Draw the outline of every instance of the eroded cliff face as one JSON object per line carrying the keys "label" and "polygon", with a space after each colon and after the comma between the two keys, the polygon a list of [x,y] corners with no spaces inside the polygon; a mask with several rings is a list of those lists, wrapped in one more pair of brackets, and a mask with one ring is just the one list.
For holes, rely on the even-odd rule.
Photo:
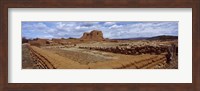
{"label": "eroded cliff face", "polygon": [[89,33],[85,32],[84,34],[83,32],[83,36],[79,39],[83,40],[94,41],[100,41],[104,40],[102,31],[96,30],[94,30]]}

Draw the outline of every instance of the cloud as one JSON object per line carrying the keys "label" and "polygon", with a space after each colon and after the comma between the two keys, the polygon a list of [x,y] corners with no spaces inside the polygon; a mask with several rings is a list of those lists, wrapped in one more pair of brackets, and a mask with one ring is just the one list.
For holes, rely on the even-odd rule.
{"label": "cloud", "polygon": [[22,35],[29,38],[34,38],[38,37],[43,38],[66,38],[73,37],[77,38],[81,37],[84,32],[89,32],[93,30],[101,30],[106,38],[125,38],[144,37],[149,37],[161,35],[173,35],[177,36],[178,34],[178,22],[22,22]]}
{"label": "cloud", "polygon": [[116,24],[115,22],[105,22],[104,25],[108,25],[108,26]]}
{"label": "cloud", "polygon": [[123,27],[122,25],[112,25],[112,26],[108,28],[110,29],[119,29]]}
{"label": "cloud", "polygon": [[59,23],[56,23],[56,27],[57,29],[61,29],[66,25],[61,22],[57,22]]}

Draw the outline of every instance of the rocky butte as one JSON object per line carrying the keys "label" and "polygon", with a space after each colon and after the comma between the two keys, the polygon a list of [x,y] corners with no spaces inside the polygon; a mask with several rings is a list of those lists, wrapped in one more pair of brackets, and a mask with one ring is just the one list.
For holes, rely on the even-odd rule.
{"label": "rocky butte", "polygon": [[86,32],[82,34],[84,35],[79,39],[86,41],[103,41],[104,40],[102,31],[96,30],[91,31],[90,33]]}

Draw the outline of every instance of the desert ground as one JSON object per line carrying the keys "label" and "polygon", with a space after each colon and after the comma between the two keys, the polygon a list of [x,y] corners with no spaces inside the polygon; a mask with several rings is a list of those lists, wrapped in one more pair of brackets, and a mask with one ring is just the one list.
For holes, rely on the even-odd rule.
{"label": "desert ground", "polygon": [[118,39],[107,39],[103,38],[103,34],[99,31],[95,31],[90,33],[84,33],[80,39],[68,38],[70,39],[51,39],[53,40],[45,39],[39,39],[31,40],[27,42],[22,44],[22,68],[25,69],[178,69],[178,39],[161,38],[149,39],[126,39],[122,40]]}

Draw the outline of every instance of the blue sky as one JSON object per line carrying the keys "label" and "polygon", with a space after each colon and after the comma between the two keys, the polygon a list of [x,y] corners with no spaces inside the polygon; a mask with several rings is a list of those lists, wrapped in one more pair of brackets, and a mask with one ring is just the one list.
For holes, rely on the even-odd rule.
{"label": "blue sky", "polygon": [[71,37],[76,38],[80,38],[84,32],[89,32],[93,30],[101,30],[103,33],[104,38],[111,38],[109,39],[118,38],[128,38],[145,37],[149,37],[163,35],[169,35],[178,36],[178,22],[174,21],[168,22],[77,22],[73,21],[75,22],[22,22],[22,36],[28,38],[50,38],[48,39],[55,38],[67,38]]}

